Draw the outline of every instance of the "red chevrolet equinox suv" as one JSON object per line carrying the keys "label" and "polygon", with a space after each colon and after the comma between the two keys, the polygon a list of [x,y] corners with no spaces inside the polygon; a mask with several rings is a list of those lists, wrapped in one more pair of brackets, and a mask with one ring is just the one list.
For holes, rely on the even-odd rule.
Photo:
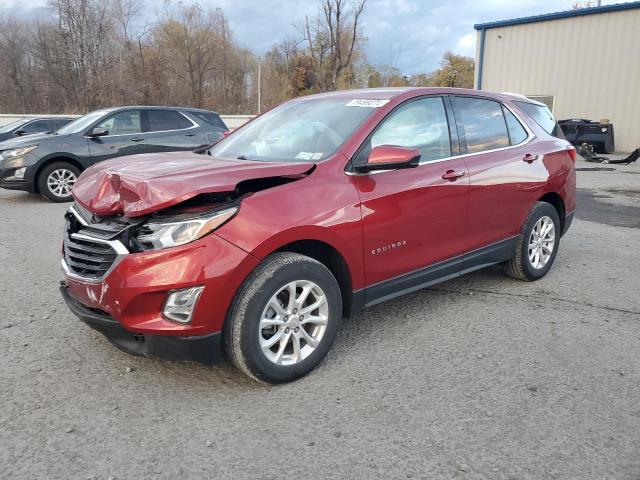
{"label": "red chevrolet equinox suv", "polygon": [[575,150],[563,137],[547,106],[520,96],[449,88],[386,88],[336,92],[293,99],[254,119],[204,152],[148,154],[101,162],[84,171],[73,188],[74,203],[67,212],[63,247],[61,292],[73,313],[124,351],[141,355],[195,360],[209,365],[223,353],[243,372],[268,384],[290,381],[310,372],[329,351],[343,319],[375,304],[493,264],[502,264],[507,275],[530,282],[548,273],[575,210]]}

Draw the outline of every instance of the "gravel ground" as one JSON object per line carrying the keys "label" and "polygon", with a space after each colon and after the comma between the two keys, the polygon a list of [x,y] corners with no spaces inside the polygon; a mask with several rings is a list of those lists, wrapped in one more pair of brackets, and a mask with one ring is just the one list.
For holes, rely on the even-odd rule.
{"label": "gravel ground", "polygon": [[[0,478],[127,479],[154,478],[327,478],[640,479],[640,223],[640,164],[603,171],[579,170],[579,208],[572,229],[563,239],[555,265],[545,278],[532,284],[509,279],[496,269],[489,269],[379,305],[345,323],[332,352],[315,372],[294,384],[271,388],[252,382],[226,363],[213,367],[133,357],[121,352],[80,322],[65,308],[58,291],[62,215],[66,206],[46,203],[35,195],[0,190],[2,221],[0,240]],[[580,169],[598,167],[579,161]]]}

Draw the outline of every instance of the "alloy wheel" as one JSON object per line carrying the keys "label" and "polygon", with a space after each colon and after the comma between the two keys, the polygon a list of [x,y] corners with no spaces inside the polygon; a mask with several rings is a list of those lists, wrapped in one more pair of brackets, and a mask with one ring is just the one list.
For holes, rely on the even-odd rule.
{"label": "alloy wheel", "polygon": [[52,171],[47,178],[47,186],[50,192],[57,197],[64,198],[71,195],[71,190],[77,179],[76,175],[72,171],[61,168]]}
{"label": "alloy wheel", "polygon": [[553,220],[547,216],[542,216],[536,223],[531,232],[528,244],[528,254],[529,260],[533,268],[538,269],[544,268],[547,264],[553,253],[555,244],[555,226]]}
{"label": "alloy wheel", "polygon": [[287,366],[299,363],[313,353],[319,345],[325,333],[327,326],[329,311],[326,295],[320,287],[312,281],[298,280],[289,283],[280,288],[269,300],[261,315],[259,329],[259,340],[261,349],[266,358],[275,364]]}

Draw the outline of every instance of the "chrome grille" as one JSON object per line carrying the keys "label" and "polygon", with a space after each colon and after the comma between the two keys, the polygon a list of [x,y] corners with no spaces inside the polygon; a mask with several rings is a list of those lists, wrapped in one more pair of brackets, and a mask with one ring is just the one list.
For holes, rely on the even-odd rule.
{"label": "chrome grille", "polygon": [[98,241],[73,233],[64,238],[64,259],[70,271],[84,278],[96,280],[101,279],[109,270],[118,256],[117,252],[109,244]]}
{"label": "chrome grille", "polygon": [[78,278],[84,281],[96,283],[102,281],[125,255],[129,253],[126,247],[117,238],[123,229],[115,222],[93,223],[78,212],[76,208],[71,207],[66,215],[66,221],[63,245],[63,255],[62,266],[67,275]]}

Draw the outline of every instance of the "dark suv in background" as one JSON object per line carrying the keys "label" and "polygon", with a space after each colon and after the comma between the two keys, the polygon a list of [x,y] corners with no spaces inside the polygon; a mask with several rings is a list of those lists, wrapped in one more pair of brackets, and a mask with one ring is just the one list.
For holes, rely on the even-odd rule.
{"label": "dark suv in background", "polygon": [[0,188],[38,192],[51,201],[64,202],[72,200],[71,189],[81,172],[97,162],[120,156],[158,152],[193,150],[216,142],[225,135],[228,129],[218,114],[212,111],[184,108],[162,107],[120,107],[95,111],[81,117],[59,129],[53,134],[37,134],[0,142]]}
{"label": "dark suv in background", "polygon": [[17,137],[39,133],[55,132],[73,120],[73,117],[48,117],[46,118],[26,118],[17,120],[5,125],[0,126],[0,142]]}

